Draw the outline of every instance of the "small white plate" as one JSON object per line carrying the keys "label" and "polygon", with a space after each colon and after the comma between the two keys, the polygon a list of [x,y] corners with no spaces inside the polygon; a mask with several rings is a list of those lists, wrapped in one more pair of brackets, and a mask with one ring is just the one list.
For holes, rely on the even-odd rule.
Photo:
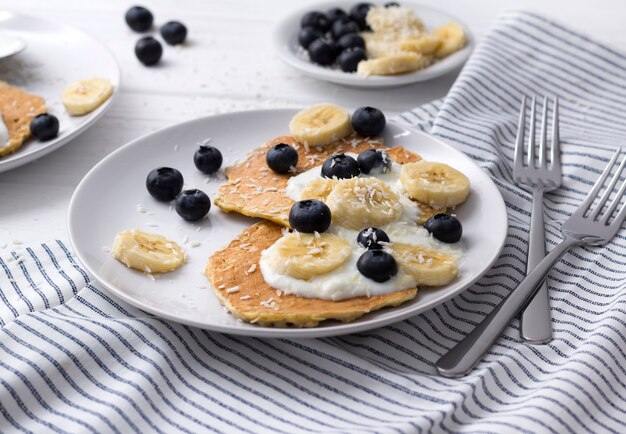
{"label": "small white plate", "polygon": [[[318,79],[353,87],[374,89],[400,86],[433,79],[459,68],[468,58],[473,48],[474,40],[467,26],[456,18],[442,11],[421,5],[402,1],[402,7],[411,7],[422,21],[428,30],[433,29],[441,25],[452,22],[458,23],[464,28],[467,38],[467,43],[464,48],[422,70],[411,73],[392,76],[372,76],[366,77],[353,73],[347,73],[337,69],[322,67],[311,62],[299,53],[298,35],[301,17],[306,13],[313,10],[324,12],[333,7],[338,7],[348,11],[357,1],[339,1],[311,5],[290,14],[281,20],[274,31],[273,42],[276,51],[279,57],[288,64],[306,74]],[[376,1],[377,6],[384,4]]]}
{"label": "small white plate", "polygon": [[4,33],[0,33],[0,60],[13,56],[19,53],[25,49],[27,45],[26,42],[21,39]]}
{"label": "small white plate", "polygon": [[[20,149],[13,154],[0,158],[0,173],[18,167],[35,160],[57,149],[82,133],[97,121],[111,105],[117,94],[120,84],[120,71],[116,61],[111,52],[102,44],[78,29],[56,22],[0,10],[0,33],[9,37],[20,39],[26,44],[26,48],[17,55],[0,60],[0,79],[22,88],[32,94],[43,97],[48,111],[59,119],[60,128],[58,137],[49,141],[41,142],[34,138],[29,139]],[[108,78],[115,88],[113,95],[96,110],[84,116],[72,117],[67,114],[61,102],[61,96],[66,86],[72,82],[95,77]]]}
{"label": "small white plate", "polygon": [[[82,263],[108,290],[124,300],[144,310],[174,321],[221,332],[263,337],[317,337],[352,333],[381,326],[407,318],[437,305],[464,290],[488,270],[502,248],[507,233],[507,213],[500,193],[487,174],[470,159],[446,143],[425,134],[393,125],[387,125],[384,136],[387,144],[404,146],[428,159],[445,162],[465,173],[472,182],[472,195],[456,212],[464,226],[463,242],[467,253],[460,267],[460,277],[451,284],[437,289],[419,290],[416,299],[394,308],[371,313],[352,323],[325,322],[319,327],[310,329],[266,328],[240,322],[224,311],[202,272],[210,255],[226,245],[244,229],[257,221],[234,213],[224,213],[214,205],[207,218],[198,223],[186,223],[168,204],[155,201],[146,191],[145,178],[152,169],[162,166],[176,167],[183,174],[186,189],[196,187],[205,191],[211,198],[224,179],[223,170],[218,177],[209,178],[197,170],[193,163],[193,155],[200,142],[211,137],[211,144],[222,151],[225,167],[244,158],[247,153],[270,139],[288,133],[288,123],[296,111],[287,109],[242,112],[198,119],[166,128],[133,141],[108,156],[92,169],[80,183],[71,199],[68,222],[69,236],[75,252]],[[110,246],[117,232],[135,227],[162,234],[183,246],[188,255],[188,263],[176,271],[160,276],[156,281],[117,262],[103,247]],[[145,214],[137,211],[138,204],[145,209]],[[192,241],[200,241],[199,247],[192,247]]]}

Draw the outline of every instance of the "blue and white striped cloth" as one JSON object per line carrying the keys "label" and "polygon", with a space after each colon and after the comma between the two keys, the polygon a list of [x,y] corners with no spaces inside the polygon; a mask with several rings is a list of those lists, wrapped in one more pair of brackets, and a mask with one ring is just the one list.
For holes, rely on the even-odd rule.
{"label": "blue and white striped cloth", "polygon": [[550,273],[549,282],[555,339],[547,346],[532,346],[519,342],[517,323],[512,324],[473,373],[460,380],[437,377],[432,363],[466,334],[524,277],[531,197],[513,184],[510,170],[520,95],[559,95],[562,106],[563,187],[545,197],[547,241],[551,247],[559,240],[559,222],[576,207],[626,134],[626,56],[532,13],[514,12],[501,17],[479,45],[446,99],[402,115],[401,120],[433,133],[459,147],[492,175],[507,202],[511,229],[503,253],[495,265],[478,283],[452,300],[418,317],[370,332],[322,340],[267,340],[221,335],[161,320],[121,302],[99,288],[77,263],[66,245],[59,241],[2,255],[0,266],[0,432],[215,432],[284,433],[335,432],[340,433],[485,432],[626,432],[626,240],[624,230],[605,248],[578,248],[568,254]]}

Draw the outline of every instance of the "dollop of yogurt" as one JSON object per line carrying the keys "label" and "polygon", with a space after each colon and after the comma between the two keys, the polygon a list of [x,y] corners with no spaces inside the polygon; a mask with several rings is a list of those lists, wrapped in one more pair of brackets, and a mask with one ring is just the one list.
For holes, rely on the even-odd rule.
{"label": "dollop of yogurt", "polygon": [[6,146],[8,143],[10,139],[10,135],[7,127],[3,120],[2,114],[0,112],[0,147]]}
{"label": "dollop of yogurt", "polygon": [[[356,265],[359,258],[366,250],[357,243],[358,230],[352,230],[332,223],[327,232],[334,234],[348,241],[353,249],[350,257],[338,268],[328,273],[304,280],[276,273],[269,267],[267,258],[274,253],[273,245],[262,252],[259,265],[265,281],[273,287],[287,293],[304,297],[325,299],[335,301],[357,297],[387,294],[416,286],[416,281],[412,276],[406,273],[398,265],[398,273],[386,282],[379,283],[366,277],[359,272]],[[392,243],[396,241],[427,247],[454,256],[459,262],[463,255],[462,243],[446,244],[435,239],[421,226],[416,224],[420,209],[418,204],[409,198],[400,181],[401,165],[394,162],[387,172],[374,175],[361,174],[361,177],[375,177],[389,186],[399,197],[402,211],[397,219],[379,228],[387,233]],[[321,165],[289,178],[286,194],[293,200],[299,200],[301,193],[311,181],[321,178]],[[358,154],[348,153],[346,154],[356,158]]]}

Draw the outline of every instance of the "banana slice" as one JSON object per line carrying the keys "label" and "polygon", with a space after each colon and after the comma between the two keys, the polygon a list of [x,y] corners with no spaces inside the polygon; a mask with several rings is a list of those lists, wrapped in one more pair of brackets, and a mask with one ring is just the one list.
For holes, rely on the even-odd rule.
{"label": "banana slice", "polygon": [[144,232],[138,229],[133,229],[120,232],[116,235],[112,249],[113,256],[128,267],[147,273],[164,273],[172,271],[178,268],[184,264],[186,260],[185,253],[181,247],[176,243],[160,235],[151,233]]}
{"label": "banana slice", "polygon": [[414,52],[400,52],[386,56],[359,62],[357,69],[357,73],[364,76],[377,75],[393,75],[416,71],[429,65],[432,61],[432,56],[419,54]]}
{"label": "banana slice", "polygon": [[464,30],[459,24],[453,23],[449,23],[438,28],[432,31],[431,34],[440,38],[442,41],[440,45],[434,53],[437,58],[443,58],[461,49],[466,43],[466,36]]}
{"label": "banana slice", "polygon": [[335,186],[339,181],[334,179],[322,178],[318,179],[315,179],[308,184],[302,191],[300,195],[300,200],[312,199],[319,200],[325,202]]}
{"label": "banana slice", "polygon": [[62,96],[62,101],[65,108],[70,115],[77,116],[83,115],[89,113],[94,110],[107,100],[113,94],[113,87],[111,83],[108,79],[96,78],[94,79],[82,80],[71,84],[67,86]]}
{"label": "banana slice", "polygon": [[404,271],[415,279],[418,286],[440,286],[448,284],[458,276],[458,267],[456,259],[451,255],[427,248],[410,244],[400,243],[393,243],[391,246],[393,256]]}
{"label": "banana slice", "polygon": [[320,234],[291,233],[284,236],[277,241],[267,250],[263,253],[263,257],[272,271],[282,275],[287,275],[299,279],[307,280],[315,276],[325,274],[341,266],[351,256],[351,248],[347,241],[335,235],[326,233]]}
{"label": "banana slice", "polygon": [[397,195],[393,192],[387,184],[375,178],[351,178],[353,179],[339,181],[328,196],[326,202],[331,211],[333,222],[344,227],[357,230],[370,226],[378,227],[396,219],[402,210],[402,206]]}
{"label": "banana slice", "polygon": [[410,197],[413,199],[436,208],[453,207],[465,201],[470,191],[470,181],[463,173],[443,163],[423,161],[415,163],[409,163],[402,166],[400,179],[404,188]]}
{"label": "banana slice", "polygon": [[400,50],[405,51],[414,52],[429,55],[435,53],[436,51],[442,43],[442,38],[436,35],[424,35],[417,38],[411,38],[402,40],[399,44]]}
{"label": "banana slice", "polygon": [[311,106],[295,115],[290,122],[289,127],[292,135],[298,139],[307,148],[315,146],[325,146],[343,138],[352,133],[351,119],[349,113],[341,107],[331,104],[324,103]]}

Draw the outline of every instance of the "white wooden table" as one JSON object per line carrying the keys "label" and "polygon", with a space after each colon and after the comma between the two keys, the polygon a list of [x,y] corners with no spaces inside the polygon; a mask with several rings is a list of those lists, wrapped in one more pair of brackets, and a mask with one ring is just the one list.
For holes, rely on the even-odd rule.
{"label": "white wooden table", "polygon": [[[114,0],[96,2],[76,0],[3,0],[0,8],[66,22],[91,34],[111,48],[121,65],[123,78],[119,97],[111,109],[96,125],[70,144],[34,163],[0,175],[0,250],[12,248],[13,241],[37,243],[57,238],[66,239],[66,211],[74,188],[89,169],[109,153],[132,139],[172,124],[210,114],[257,108],[278,107],[298,107],[317,102],[328,101],[351,107],[374,105],[392,115],[446,95],[459,71],[431,82],[390,90],[355,90],[310,79],[282,64],[273,53],[270,38],[274,25],[282,15],[307,3],[314,5],[314,1],[265,0],[261,2],[250,0],[178,0],[141,1],[154,13],[156,25],[175,18],[181,21],[189,28],[189,45],[180,51],[166,45],[163,60],[158,68],[142,67],[133,55],[134,43],[139,36],[128,29],[122,16],[133,2]],[[626,2],[618,0],[517,0],[475,0],[462,2],[450,0],[420,0],[425,4],[447,10],[464,21],[479,39],[501,11],[512,8],[529,9],[554,18],[616,48],[626,49]]]}

